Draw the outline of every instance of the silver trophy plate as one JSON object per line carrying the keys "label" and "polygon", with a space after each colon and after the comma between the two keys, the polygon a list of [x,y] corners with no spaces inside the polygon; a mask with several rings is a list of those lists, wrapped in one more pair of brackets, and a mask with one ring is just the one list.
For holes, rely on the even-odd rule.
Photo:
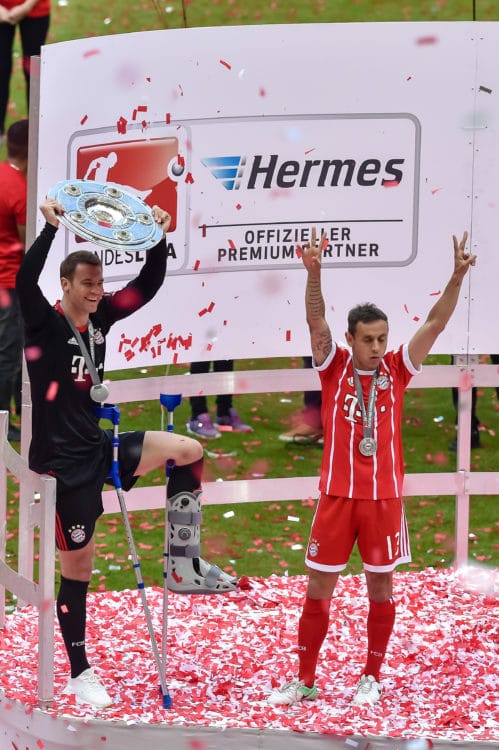
{"label": "silver trophy plate", "polygon": [[99,246],[107,248],[120,249],[147,250],[156,245],[163,236],[163,231],[153,218],[151,208],[143,200],[124,189],[121,185],[113,183],[100,183],[90,180],[77,179],[62,181],[53,186],[48,193],[48,197],[55,199],[66,211],[60,218],[61,223],[78,236]]}

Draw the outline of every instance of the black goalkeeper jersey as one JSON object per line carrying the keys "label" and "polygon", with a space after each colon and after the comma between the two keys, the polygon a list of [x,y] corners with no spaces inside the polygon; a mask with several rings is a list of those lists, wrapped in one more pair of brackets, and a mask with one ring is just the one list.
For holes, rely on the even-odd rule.
{"label": "black goalkeeper jersey", "polygon": [[[31,387],[32,413],[32,438],[29,451],[29,464],[31,469],[39,473],[52,473],[67,487],[83,485],[101,475],[103,482],[111,465],[111,444],[99,426],[99,420],[94,414],[95,403],[90,398],[91,378],[78,343],[61,309],[50,304],[41,291],[38,282],[57,229],[48,222],[25,256],[17,277],[17,289],[25,326],[25,351]],[[146,261],[139,275],[121,290],[103,296],[95,313],[90,315],[94,330],[94,360],[99,376],[103,379],[106,343],[105,338],[110,328],[115,322],[128,316],[150,301],[162,285],[166,271],[166,243],[164,237],[147,255]],[[90,352],[88,329],[80,332]]]}

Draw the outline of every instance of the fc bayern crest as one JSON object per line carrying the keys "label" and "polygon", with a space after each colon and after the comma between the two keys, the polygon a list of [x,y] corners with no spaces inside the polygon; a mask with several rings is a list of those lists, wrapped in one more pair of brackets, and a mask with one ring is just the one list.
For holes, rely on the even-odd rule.
{"label": "fc bayern crest", "polygon": [[311,558],[317,557],[319,549],[318,546],[317,542],[312,542],[309,544],[308,553]]}
{"label": "fc bayern crest", "polygon": [[94,333],[94,341],[96,345],[100,345],[104,343],[105,339],[100,329],[96,329]]}
{"label": "fc bayern crest", "polygon": [[72,526],[70,532],[71,540],[76,544],[81,544],[85,541],[86,537],[85,530],[83,526]]}
{"label": "fc bayern crest", "polygon": [[389,381],[387,376],[386,375],[382,375],[377,378],[377,387],[382,390],[387,390],[389,387]]}

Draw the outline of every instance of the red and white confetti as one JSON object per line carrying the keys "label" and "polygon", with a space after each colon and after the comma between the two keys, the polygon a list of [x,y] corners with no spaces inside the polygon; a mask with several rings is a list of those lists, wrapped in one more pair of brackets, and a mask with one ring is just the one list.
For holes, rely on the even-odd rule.
{"label": "red and white confetti", "polygon": [[[79,717],[91,716],[135,724],[188,725],[318,732],[346,736],[354,734],[396,737],[497,742],[499,735],[499,711],[497,700],[499,685],[499,574],[491,569],[471,568],[464,571],[434,570],[396,574],[397,619],[383,671],[384,695],[375,707],[356,708],[351,702],[354,687],[364,664],[367,605],[364,579],[360,576],[341,577],[331,609],[330,631],[323,646],[317,678],[319,700],[293,707],[270,707],[265,699],[271,689],[297,673],[296,633],[306,586],[306,576],[250,578],[243,590],[219,596],[182,596],[169,593],[168,650],[167,680],[174,706],[165,712],[158,698],[158,678],[139,595],[136,591],[106,592],[89,595],[87,645],[89,657],[116,702],[106,711],[93,711],[75,705],[61,693],[67,678],[67,663],[57,625],[55,651],[55,701],[51,713]],[[28,708],[36,704],[37,612],[28,608],[7,617],[6,627],[0,634],[5,669],[0,673],[0,686],[9,700],[18,700]],[[161,637],[162,589],[146,589],[158,642]]]}

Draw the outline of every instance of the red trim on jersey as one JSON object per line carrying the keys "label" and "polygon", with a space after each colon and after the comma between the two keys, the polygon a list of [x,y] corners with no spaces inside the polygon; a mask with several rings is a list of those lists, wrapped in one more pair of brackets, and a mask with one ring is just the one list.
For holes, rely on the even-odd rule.
{"label": "red trim on jersey", "polygon": [[[61,300],[57,300],[54,306],[54,307],[62,316],[66,318],[66,313],[63,307],[62,308]],[[76,326],[77,330],[81,333],[85,333],[87,331],[88,327],[88,323],[85,324],[81,326]]]}
{"label": "red trim on jersey", "polygon": [[64,533],[61,520],[59,515],[60,514],[56,513],[55,524],[55,535],[57,548],[61,551],[68,551],[69,549]]}
{"label": "red trim on jersey", "polygon": [[[409,361],[407,346],[402,347],[396,352],[391,351],[386,353],[380,365],[377,383],[373,435],[377,442],[377,450],[373,457],[363,456],[357,447],[363,436],[362,415],[358,403],[353,375],[352,354],[342,346],[336,345],[324,365],[318,368],[322,386],[322,420],[324,431],[324,449],[319,488],[327,495],[364,499],[401,497],[404,473],[401,427],[404,392],[412,376],[418,372]],[[359,371],[365,402],[367,404],[373,374]]]}

